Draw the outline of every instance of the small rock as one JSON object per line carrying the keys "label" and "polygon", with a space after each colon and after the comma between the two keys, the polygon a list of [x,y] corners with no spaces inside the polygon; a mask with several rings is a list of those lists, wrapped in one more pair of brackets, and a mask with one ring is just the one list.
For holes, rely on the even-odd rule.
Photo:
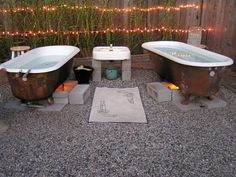
{"label": "small rock", "polygon": [[0,133],[2,133],[6,132],[9,126],[1,120],[0,121]]}

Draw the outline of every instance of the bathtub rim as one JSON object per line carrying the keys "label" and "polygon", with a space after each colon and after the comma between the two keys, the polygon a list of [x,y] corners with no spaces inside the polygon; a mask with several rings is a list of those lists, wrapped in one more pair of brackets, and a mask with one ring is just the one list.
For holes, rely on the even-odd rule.
{"label": "bathtub rim", "polygon": [[[23,54],[8,61],[1,64],[0,66],[0,70],[3,69],[7,72],[12,73],[17,73],[22,72],[20,73],[25,73],[30,69],[30,73],[45,73],[57,70],[58,69],[64,65],[67,62],[71,59],[78,53],[80,52],[80,49],[78,47],[67,45],[53,45],[49,46],[46,46],[35,48],[31,50],[26,53]],[[51,47],[60,49],[60,48],[64,47],[73,49],[68,55],[64,55],[65,57],[55,65],[51,67],[40,69],[32,69],[29,68],[25,69],[13,68],[9,68],[10,65],[15,62],[19,60],[24,60],[25,58],[23,57],[26,57],[31,54],[37,50],[44,49],[48,49],[49,51]]]}
{"label": "bathtub rim", "polygon": [[[149,41],[151,42],[146,42],[142,44],[142,48],[143,48],[151,52],[164,57],[177,63],[189,66],[198,67],[220,67],[229,66],[233,64],[234,62],[232,59],[226,56],[213,52],[203,49],[181,42],[175,41]],[[164,44],[165,46],[169,44],[170,45],[181,45],[186,47],[190,50],[192,50],[198,53],[199,52],[204,55],[213,55],[213,57],[217,57],[219,61],[217,62],[207,62],[209,63],[203,62],[205,63],[197,62],[187,61],[173,56],[160,50],[153,48],[153,46],[157,47],[157,44]]]}

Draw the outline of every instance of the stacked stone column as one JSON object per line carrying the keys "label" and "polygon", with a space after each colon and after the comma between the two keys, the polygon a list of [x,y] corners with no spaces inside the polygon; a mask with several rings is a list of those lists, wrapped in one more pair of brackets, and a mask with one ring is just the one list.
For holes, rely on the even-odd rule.
{"label": "stacked stone column", "polygon": [[92,62],[92,66],[94,70],[93,71],[93,81],[101,81],[102,75],[102,70],[101,61],[99,60],[94,60],[93,58]]}
{"label": "stacked stone column", "polygon": [[127,59],[129,60],[122,60],[122,79],[123,81],[127,81],[131,80],[131,59]]}

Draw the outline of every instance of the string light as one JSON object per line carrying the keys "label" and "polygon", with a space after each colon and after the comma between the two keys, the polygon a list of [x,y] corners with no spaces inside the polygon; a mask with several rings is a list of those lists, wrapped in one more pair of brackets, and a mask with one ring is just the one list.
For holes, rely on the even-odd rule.
{"label": "string light", "polygon": [[47,12],[53,12],[59,9],[60,8],[64,8],[72,10],[73,10],[94,9],[101,12],[110,12],[123,13],[127,13],[137,11],[146,12],[159,11],[179,11],[182,9],[188,9],[190,8],[195,9],[199,9],[199,6],[195,4],[192,4],[180,5],[176,7],[172,6],[157,6],[146,8],[133,7],[125,8],[106,8],[95,6],[91,6],[81,5],[83,6],[76,5],[72,5],[62,4],[64,5],[52,6],[44,6],[40,8],[32,7],[16,7],[12,9],[0,9],[0,13],[4,14],[14,12],[12,13],[29,12],[33,12],[37,10],[41,10]]}
{"label": "string light", "polygon": [[[26,32],[20,32],[18,31],[14,32],[6,31],[0,32],[0,36],[27,36],[33,36],[52,35],[56,35],[60,34],[65,35],[77,35],[75,36],[82,34],[94,34],[105,33],[103,34],[110,33],[146,33],[159,32],[166,31],[164,32],[183,33],[187,33],[191,32],[191,30],[181,29],[172,29],[164,27],[160,27],[162,28],[138,28],[134,29],[118,28],[110,29],[110,28],[98,30],[94,30],[88,31],[90,30],[69,31],[61,31],[63,32],[56,31],[52,29],[44,31],[36,31],[30,30]],[[200,29],[200,28],[198,29],[204,32],[209,32],[213,30],[212,28],[204,29]]]}

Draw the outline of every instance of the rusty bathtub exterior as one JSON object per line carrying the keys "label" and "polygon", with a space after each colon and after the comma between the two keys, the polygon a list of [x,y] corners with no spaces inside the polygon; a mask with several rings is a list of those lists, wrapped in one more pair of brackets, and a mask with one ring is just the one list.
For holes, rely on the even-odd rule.
{"label": "rusty bathtub exterior", "polygon": [[188,66],[177,63],[155,54],[151,52],[149,52],[153,60],[157,72],[163,79],[168,81],[178,86],[185,97],[189,97],[191,95],[197,96],[210,97],[217,93],[219,91],[221,82],[225,71],[225,67],[200,67]]}
{"label": "rusty bathtub exterior", "polygon": [[27,81],[22,81],[22,75],[24,74],[7,72],[8,80],[10,84],[12,92],[15,97],[19,99],[23,102],[36,101],[44,99],[51,97],[56,88],[66,80],[70,73],[71,67],[72,69],[73,60],[71,59],[60,68],[57,70],[45,73],[29,73],[27,77]]}
{"label": "rusty bathtub exterior", "polygon": [[65,81],[69,75],[72,68],[73,61],[73,57],[80,51],[79,48],[73,46],[59,45],[54,46],[48,46],[36,48],[26,53],[8,61],[0,65],[0,68],[6,71],[11,88],[13,95],[19,99],[23,102],[31,102],[40,100],[50,98],[57,87]]}
{"label": "rusty bathtub exterior", "polygon": [[[183,104],[187,104],[191,95],[196,96],[210,97],[217,93],[220,88],[220,84],[222,80],[226,67],[233,64],[233,60],[225,56],[189,45],[184,43],[173,41],[154,41],[152,42],[147,42],[142,45],[146,53],[149,53],[155,65],[156,70],[159,75],[164,79],[174,84],[179,87],[185,98],[182,102]],[[197,56],[196,58],[192,57],[192,53]]]}

